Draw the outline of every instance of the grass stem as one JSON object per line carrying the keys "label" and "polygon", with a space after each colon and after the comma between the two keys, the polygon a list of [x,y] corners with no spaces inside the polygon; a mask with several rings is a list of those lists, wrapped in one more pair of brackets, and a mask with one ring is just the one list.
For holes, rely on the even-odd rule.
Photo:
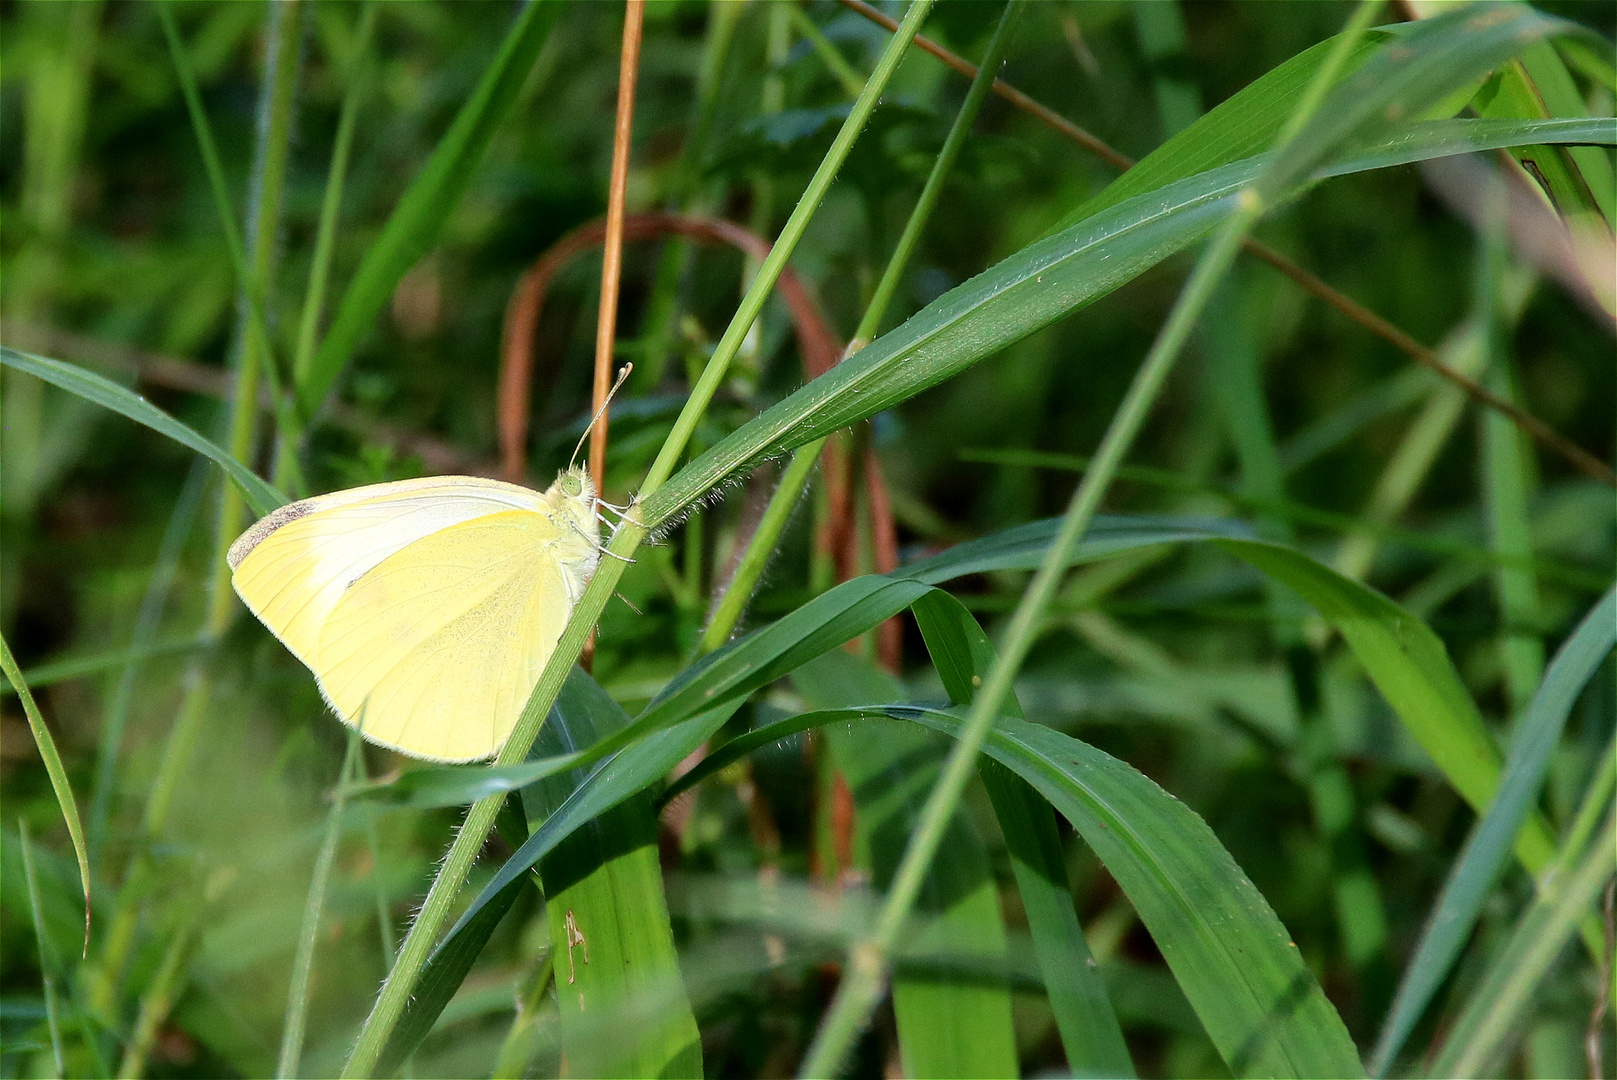
{"label": "grass stem", "polygon": [[[881,324],[943,190],[947,178],[995,81],[993,75],[1000,67],[1024,5],[1023,0],[1012,0],[1004,9],[981,65],[939,152],[845,354],[852,355],[868,344]],[[797,448],[749,541],[701,639],[700,649],[706,653],[723,645],[738,624],[814,469],[826,439],[819,439]]]}
{"label": "grass stem", "polygon": [[[336,227],[341,207],[358,114],[371,76],[369,51],[377,16],[377,4],[368,0],[361,8],[355,46],[350,58],[348,76],[319,216],[314,250],[304,296],[292,366],[292,388],[295,393],[309,375],[317,348],[320,324],[335,245]],[[273,482],[283,488],[289,475],[296,471],[298,432],[282,430],[279,434]]]}
{"label": "grass stem", "polygon": [[310,999],[310,986],[314,954],[332,869],[341,833],[345,802],[356,758],[362,751],[362,740],[357,730],[350,729],[347,749],[331,799],[323,840],[314,865],[295,953],[276,1075],[279,1080],[297,1076],[305,1035]]}

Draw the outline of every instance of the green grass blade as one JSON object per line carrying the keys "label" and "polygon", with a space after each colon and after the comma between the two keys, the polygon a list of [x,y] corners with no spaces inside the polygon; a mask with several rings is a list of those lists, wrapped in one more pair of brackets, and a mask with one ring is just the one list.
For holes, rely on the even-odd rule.
{"label": "green grass blade", "polygon": [[[1273,163],[1267,155],[1245,158],[1141,194],[1032,244],[933,301],[906,322],[753,419],[698,457],[652,495],[644,507],[649,528],[662,528],[710,490],[757,467],[765,461],[895,405],[958,374],[1009,345],[1092,302],[1211,232],[1233,209],[1237,192]],[[1480,128],[1441,126],[1385,140],[1328,165],[1319,175],[1340,175],[1469,150],[1510,144],[1537,128]],[[1617,141],[1617,124],[1575,121],[1558,131],[1581,140]]]}
{"label": "green grass blade", "polygon": [[[1508,419],[1491,410],[1481,417],[1483,501],[1491,546],[1507,564],[1495,570],[1495,591],[1503,626],[1499,642],[1511,715],[1518,717],[1531,698],[1544,673],[1545,649],[1539,628],[1544,622],[1537,579],[1529,565],[1534,551],[1529,507],[1534,469],[1532,445]],[[1507,369],[1495,367],[1489,387],[1507,400],[1515,398]]]}
{"label": "green grass blade", "polygon": [[1343,158],[1323,165],[1313,175],[1319,178],[1345,175],[1467,153],[1481,152],[1533,143],[1561,146],[1609,146],[1617,141],[1617,118],[1579,118],[1571,119],[1502,120],[1498,119],[1447,119],[1414,124],[1392,135],[1356,150]]}
{"label": "green grass blade", "polygon": [[[1116,1016],[1077,919],[1054,817],[1050,807],[1019,777],[990,757],[979,761],[979,771],[999,821],[1034,942],[1041,973],[1071,1071],[1077,1075],[1133,1077],[1136,1073]],[[993,662],[993,647],[973,616],[949,594],[934,590],[911,607],[935,667],[953,704],[968,705]],[[1021,710],[1013,695],[1006,703],[1005,714],[1021,719]]]}
{"label": "green grass blade", "polygon": [[1028,247],[939,298],[903,324],[768,409],[698,457],[649,498],[644,509],[649,528],[662,526],[713,488],[767,460],[897,404],[956,375],[1000,349],[1109,292],[1209,232],[1232,208],[1235,193],[1257,168],[1244,161],[1141,198]]}
{"label": "green grass blade", "polygon": [[[1526,117],[1583,116],[1588,110],[1551,44],[1540,42],[1522,52],[1521,57],[1501,67],[1479,91],[1471,103],[1481,117]],[[1604,231],[1610,230],[1611,170],[1609,159],[1597,152],[1571,152],[1549,145],[1518,145],[1511,153],[1535,178],[1559,213],[1573,228]],[[1601,188],[1604,198],[1595,196],[1596,187]]]}
{"label": "green grass blade", "polygon": [[[264,310],[268,259],[274,243],[254,241],[254,258],[251,263],[236,223],[217,147],[205,114],[197,84],[167,0],[162,0],[156,7],[204,165],[219,222],[246,307],[244,332],[238,335],[252,343],[244,348],[244,360],[238,376],[246,392],[237,394],[238,404],[232,419],[233,445],[255,418],[258,363],[261,358],[277,400],[280,396],[279,376]],[[299,51],[289,39],[296,35],[282,21],[299,15],[295,5],[288,5],[268,11],[269,63],[265,90],[268,121],[260,132],[259,152],[270,142],[277,146],[254,164],[263,170],[260,203],[254,207],[257,225],[271,224],[279,215],[279,192],[290,135],[291,106],[295,92],[295,70]],[[279,168],[268,167],[267,156],[279,156]]]}
{"label": "green grass blade", "polygon": [[[1059,232],[1137,196],[1271,149],[1294,106],[1336,44],[1335,36],[1316,44],[1275,67],[1203,115],[1114,180],[1103,191],[1068,212],[1049,232]],[[1386,31],[1374,29],[1353,45],[1343,62],[1344,74],[1358,67],[1387,38]]]}
{"label": "green grass blade", "polygon": [[512,791],[588,762],[582,752],[542,758],[511,766],[442,766],[413,769],[395,778],[356,785],[347,790],[348,797],[370,799],[414,809],[426,809],[468,804],[493,795]]}
{"label": "green grass blade", "polygon": [[[589,1076],[702,1076],[702,1056],[696,1022],[684,990],[664,893],[657,851],[657,822],[649,796],[626,800],[577,830],[540,862],[554,959],[562,1045],[570,1071]],[[583,671],[574,671],[533,749],[547,756],[576,752],[629,723],[627,714]],[[554,776],[523,789],[523,802],[531,828],[540,827],[570,796],[581,776]]]}
{"label": "green grass blade", "polygon": [[[609,761],[596,765],[540,824],[533,826],[529,837],[463,913],[426,961],[419,984],[378,1062],[377,1071],[384,1075],[392,1072],[424,1038],[524,885],[528,872],[579,829],[658,780],[719,728],[734,710],[734,705],[652,734]],[[574,679],[586,678],[575,670]]]}
{"label": "green grass blade", "polygon": [[151,1051],[185,981],[187,962],[191,956],[196,935],[193,914],[187,914],[180,928],[175,931],[151,981],[141,995],[137,1016],[117,1074],[120,1080],[133,1080],[143,1075]]}
{"label": "green grass blade", "polygon": [[1393,43],[1384,44],[1335,86],[1312,122],[1282,151],[1261,184],[1264,200],[1272,199],[1328,161],[1347,139],[1369,139],[1392,133],[1410,117],[1420,115],[1430,105],[1510,59],[1532,43],[1556,34],[1581,32],[1578,25],[1540,13],[1525,5],[1458,10],[1404,29]]}
{"label": "green grass blade", "polygon": [[358,111],[369,83],[371,68],[369,52],[379,5],[367,1],[361,8],[353,54],[348,57],[347,86],[344,95],[319,215],[314,252],[301,311],[293,367],[294,389],[306,379],[314,359],[320,319],[326,299],[326,286],[335,245],[337,219],[341,208],[354,132],[357,126]]}
{"label": "green grass blade", "polygon": [[1529,707],[1517,723],[1496,795],[1450,871],[1412,960],[1406,968],[1396,997],[1377,1043],[1370,1071],[1384,1076],[1462,949],[1507,860],[1512,842],[1532,809],[1571,708],[1617,640],[1617,590],[1608,592],[1590,611],[1556,655]]}
{"label": "green grass blade", "polygon": [[[973,127],[1004,58],[1026,0],[1011,0],[1004,8],[981,65],[941,147],[846,351],[853,354],[867,345],[879,329],[920,238],[934,210],[948,176]],[[729,638],[778,544],[782,533],[807,484],[824,444],[817,439],[797,449],[785,470],[702,636],[702,651],[712,651]]]}
{"label": "green grass blade", "polygon": [[43,988],[47,1025],[56,1077],[66,1076],[54,975],[55,965],[48,953],[42,903],[33,860],[32,847],[25,822],[18,821],[19,838],[30,912],[35,934],[37,953]]}
{"label": "green grass blade", "polygon": [[[1018,1069],[1009,987],[980,977],[950,978],[948,974],[906,972],[902,966],[894,974],[892,992],[900,1055],[905,1075],[918,1078],[1016,1076]],[[846,780],[855,802],[856,847],[878,893],[887,891],[942,759],[935,735],[889,724],[828,727],[824,735],[836,768]],[[958,968],[973,973],[1004,967],[1006,956],[1006,932],[984,843],[968,816],[957,811],[948,827],[948,839],[929,868],[916,909],[930,924],[924,939]],[[795,670],[792,681],[809,705],[824,711],[854,704],[903,700],[903,684],[860,658],[834,648]]]}
{"label": "green grass blade", "polygon": [[32,695],[18,668],[8,643],[0,634],[0,670],[16,691],[26,716],[34,741],[45,767],[71,839],[77,861],[85,907],[84,950],[88,952],[91,918],[91,886],[87,842],[71,787],[53,738],[40,713]]}
{"label": "green grass blade", "polygon": [[420,172],[406,190],[344,292],[326,334],[296,391],[301,413],[311,416],[320,406],[356,348],[406,272],[428,252],[470,184],[494,134],[507,115],[550,32],[561,7],[555,0],[536,0],[523,6],[485,73]]}
{"label": "green grass blade", "polygon": [[287,497],[267,483],[219,446],[154,406],[135,393],[103,377],[73,365],[0,346],[0,363],[39,378],[89,401],[121,414],[200,453],[217,464],[241,490],[245,499],[257,514],[263,515],[288,502]]}
{"label": "green grass blade", "polygon": [[[202,638],[193,636],[158,641],[146,645],[84,655],[75,655],[44,663],[21,672],[22,676],[32,689],[56,683],[99,674],[135,662],[158,656],[184,652],[205,646],[207,642]],[[0,695],[15,694],[14,689],[9,684],[0,688]]]}
{"label": "green grass blade", "polygon": [[393,1076],[433,1028],[434,1023],[460,987],[492,934],[511,907],[526,882],[520,877],[496,894],[471,918],[465,921],[458,934],[449,935],[431,955],[416,985],[416,989],[382,1050],[371,1076]]}
{"label": "green grass blade", "polygon": [[[360,106],[372,79],[370,48],[379,5],[369,1],[361,7],[353,52],[348,59],[348,85],[345,91],[318,220],[315,243],[303,299],[291,369],[292,388],[294,395],[307,379],[315,357],[321,317],[325,309],[328,279],[335,246],[337,221],[345,189],[351,150]],[[278,484],[297,473],[298,431],[282,431],[278,440],[273,477]]]}
{"label": "green grass blade", "polygon": [[1610,841],[1617,823],[1608,813],[1603,831],[1605,839],[1592,843],[1576,864],[1569,860],[1556,887],[1530,907],[1476,989],[1470,995],[1466,1009],[1448,1033],[1430,1074],[1435,1076],[1466,1077],[1489,1075],[1513,1033],[1518,1030],[1535,992],[1582,917],[1593,908],[1600,893],[1617,868],[1617,844]]}
{"label": "green grass blade", "polygon": [[[1585,115],[1589,108],[1557,50],[1549,43],[1536,43],[1524,50],[1518,61],[1550,116],[1568,117]],[[1617,219],[1617,181],[1610,156],[1586,149],[1571,149],[1568,154],[1596,209],[1604,218],[1609,229]]]}
{"label": "green grass blade", "polygon": [[363,743],[357,730],[350,730],[346,751],[328,813],[323,839],[312,872],[294,958],[276,1073],[278,1080],[286,1080],[298,1075],[308,1017],[314,956],[341,830],[347,782]]}
{"label": "green grass blade", "polygon": [[[1481,813],[1498,790],[1501,756],[1440,640],[1423,622],[1380,593],[1350,579],[1294,549],[1255,541],[1221,540],[1218,544],[1298,593],[1339,631],[1377,688],[1457,792]],[[1555,848],[1546,822],[1532,814],[1515,844],[1524,866],[1536,873],[1549,863]]]}

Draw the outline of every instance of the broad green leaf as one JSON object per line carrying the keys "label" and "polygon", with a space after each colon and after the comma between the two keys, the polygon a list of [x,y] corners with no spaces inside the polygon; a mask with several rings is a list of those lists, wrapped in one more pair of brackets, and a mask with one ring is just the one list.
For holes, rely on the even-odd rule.
{"label": "broad green leaf", "polygon": [[[978,769],[999,821],[1033,939],[1040,969],[1071,1072],[1077,1075],[1135,1076],[1134,1066],[1106,990],[1078,921],[1067,878],[1068,872],[1052,810],[1024,781],[995,760],[982,757]],[[954,705],[968,705],[992,666],[995,652],[985,633],[959,601],[937,589],[911,606],[933,664]],[[1013,693],[1007,702],[1007,715],[1023,718]]]}
{"label": "broad green leaf", "polygon": [[91,928],[91,881],[86,838],[71,787],[53,738],[17,666],[8,643],[0,635],[0,669],[19,697],[36,747],[42,760],[70,836],[77,861],[85,907],[84,948],[87,954]]}
{"label": "broad green leaf", "polygon": [[[1027,781],[1073,824],[1129,897],[1232,1072],[1239,1076],[1355,1076],[1363,1074],[1351,1038],[1272,910],[1199,816],[1131,767],[1082,742],[1039,725],[1002,717],[983,750]],[[952,734],[961,727],[958,715],[928,710],[914,719]]]}
{"label": "broad green leaf", "polygon": [[[918,1078],[1013,1076],[1019,1075],[1009,987],[983,979],[900,970],[893,974],[893,1003],[904,1075]],[[887,891],[927,796],[936,782],[943,756],[936,736],[917,729],[869,725],[837,726],[823,732],[834,764],[847,783],[856,805],[855,826],[875,889]],[[931,921],[926,937],[957,966],[987,971],[1005,963],[1007,937],[984,842],[966,814],[957,810],[949,824],[947,838],[930,866],[916,905],[916,914]],[[795,670],[792,680],[809,705],[824,710],[866,702],[900,701],[904,696],[902,684],[862,659],[834,648]],[[913,942],[919,926],[912,921],[905,936]]]}
{"label": "broad green leaf", "polygon": [[1504,867],[1512,843],[1533,806],[1572,707],[1617,640],[1617,592],[1608,592],[1590,611],[1555,656],[1529,706],[1516,725],[1497,793],[1448,875],[1421,940],[1401,980],[1399,990],[1376,1047],[1371,1072],[1384,1075],[1460,953]]}
{"label": "broad green leaf", "polygon": [[[668,913],[658,855],[656,814],[648,794],[624,801],[577,829],[539,862],[551,935],[562,1046],[570,1072],[585,1076],[662,1077],[702,1077],[701,1041],[682,980]],[[630,718],[591,678],[575,668],[533,750],[551,757],[577,752],[627,724]],[[522,796],[530,829],[540,827],[566,801],[582,776],[554,776],[525,787]]]}
{"label": "broad green leaf", "polygon": [[473,177],[498,127],[507,115],[550,32],[561,6],[557,0],[535,0],[522,6],[495,57],[424,166],[399,201],[375,242],[370,246],[343,295],[306,378],[297,389],[299,410],[306,415],[314,414],[405,273],[430,250]]}
{"label": "broad green leaf", "polygon": [[73,365],[0,346],[0,363],[35,376],[87,400],[117,412],[204,455],[217,464],[240,488],[248,504],[261,516],[286,503],[287,497],[259,477],[223,449],[126,388]]}

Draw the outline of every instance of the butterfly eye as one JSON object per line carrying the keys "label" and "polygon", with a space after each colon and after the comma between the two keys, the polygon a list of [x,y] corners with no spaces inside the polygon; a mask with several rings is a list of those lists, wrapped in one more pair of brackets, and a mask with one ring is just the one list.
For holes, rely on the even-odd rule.
{"label": "butterfly eye", "polygon": [[572,497],[580,496],[582,492],[582,481],[579,475],[575,473],[569,472],[563,474],[559,479],[559,485],[562,492],[566,495]]}

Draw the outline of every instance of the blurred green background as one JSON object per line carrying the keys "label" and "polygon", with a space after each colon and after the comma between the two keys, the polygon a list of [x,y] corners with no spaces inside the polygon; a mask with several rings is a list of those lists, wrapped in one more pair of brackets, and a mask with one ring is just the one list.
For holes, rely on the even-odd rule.
{"label": "blurred green background", "polygon": [[[1373,1038],[1423,918],[1472,820],[1342,649],[1319,653],[1317,703],[1359,808],[1345,837],[1321,833],[1298,767],[1298,717],[1279,640],[1313,631],[1301,607],[1274,610],[1254,570],[1195,548],[1103,564],[1056,617],[1017,684],[1026,713],[1128,761],[1202,814],[1282,919],[1361,1046]],[[1538,602],[1529,626],[1502,616],[1489,548],[1480,411],[1458,408],[1399,506],[1378,522],[1374,496],[1439,381],[1255,260],[1243,260],[1209,313],[1108,500],[1107,510],[1288,520],[1298,546],[1330,561],[1355,521],[1379,537],[1365,579],[1430,620],[1491,722],[1513,711],[1504,639],[1554,645],[1610,581],[1617,538],[1612,491],[1535,448],[1526,470]],[[0,314],[6,344],[101,370],[207,434],[219,433],[237,309],[234,275],[167,46],[148,2],[0,4]],[[186,490],[194,455],[148,430],[7,370],[0,484],[0,623],[24,670],[128,649],[167,530],[180,556],[172,590],[145,640],[172,647],[142,663],[108,787],[95,777],[119,670],[51,681],[38,693],[78,792],[109,807],[96,870],[110,881],[128,856],[207,606],[216,480]],[[568,4],[466,194],[357,352],[303,462],[311,492],[435,472],[495,472],[497,378],[504,309],[520,274],[554,241],[605,211],[622,6]],[[128,983],[149,984],[179,906],[205,898],[195,952],[146,1066],[153,1076],[255,1075],[273,1060],[303,896],[345,739],[304,669],[254,621],[240,617],[209,662],[214,698],[155,863]],[[842,6],[681,2],[649,3],[627,199],[631,212],[676,208],[735,221],[772,237],[818,162],[853,96],[824,49],[862,81],[888,35]],[[1091,454],[1191,263],[1185,254],[871,424],[906,556],[1061,511],[1075,479],[1066,455]],[[1268,69],[1341,28],[1349,5],[1049,3],[1028,10],[1003,77],[1136,159]],[[747,784],[765,792],[787,878],[813,877],[826,807],[800,745],[706,787],[662,844],[672,912],[710,1075],[771,1075],[793,1069],[827,997],[826,950],[794,946],[789,964],[757,971],[728,962],[724,890],[742,891],[762,859]],[[1477,305],[1479,238],[1411,166],[1333,180],[1264,222],[1256,235],[1424,343],[1440,344]],[[488,63],[516,8],[492,2],[381,4],[331,271],[339,290]],[[908,273],[888,325],[1037,238],[1117,171],[1003,101],[990,98]],[[852,332],[968,83],[913,50],[793,258],[841,341]],[[627,246],[617,352],[637,366],[614,417],[608,495],[631,493],[733,309],[750,267],[732,250],[652,241]],[[335,1071],[383,973],[377,897],[396,936],[459,817],[449,810],[378,812],[343,842],[319,950],[306,1072]],[[58,811],[14,696],[1,698],[4,849],[0,951],[0,1072],[42,1075],[40,970],[17,843],[19,818],[35,836],[47,919],[63,957],[77,955],[77,881]],[[596,678],[632,709],[686,662],[744,509],[739,490],[646,552],[602,621]],[[1493,384],[1603,461],[1617,443],[1612,337],[1560,287],[1512,263],[1503,277],[1526,296]],[[296,118],[267,310],[278,341],[294,335],[360,9],[312,2],[298,15]],[[1223,1067],[1116,885],[1066,830],[1073,889],[1143,1074],[1220,1075]],[[238,211],[250,198],[267,7],[249,2],[175,6]],[[542,488],[565,461],[586,417],[600,258],[591,253],[556,278],[537,337],[530,482]],[[531,890],[507,920],[414,1066],[415,1075],[486,1075],[511,1023],[513,992],[549,933]],[[1294,511],[1244,503],[1238,427],[1216,385],[1229,349],[1256,363]],[[804,378],[787,312],[772,303],[697,440],[707,445]],[[1528,1075],[1580,1074],[1589,985],[1554,979],[1511,1070]],[[1616,707],[1609,664],[1573,716],[1550,773],[1546,809],[1564,819],[1611,735]],[[813,565],[813,498],[797,517],[752,609],[752,625],[798,605],[827,583]],[[998,5],[940,3],[925,33],[970,59],[983,54]],[[1063,1057],[1040,994],[1015,996],[1023,1071],[1060,1067]],[[971,577],[953,588],[991,629],[1020,593],[1020,574]],[[1369,871],[1386,932],[1339,906],[1344,861]],[[1479,932],[1500,935],[1530,886],[1517,872]],[[1612,36],[1617,6],[1538,4]],[[919,696],[938,695],[911,623],[905,672]],[[989,813],[974,803],[1009,904],[1015,895]],[[882,1070],[891,1016],[865,1042],[860,1072]],[[1593,114],[1610,113],[1611,89],[1579,77]],[[401,761],[371,747],[372,774]]]}

